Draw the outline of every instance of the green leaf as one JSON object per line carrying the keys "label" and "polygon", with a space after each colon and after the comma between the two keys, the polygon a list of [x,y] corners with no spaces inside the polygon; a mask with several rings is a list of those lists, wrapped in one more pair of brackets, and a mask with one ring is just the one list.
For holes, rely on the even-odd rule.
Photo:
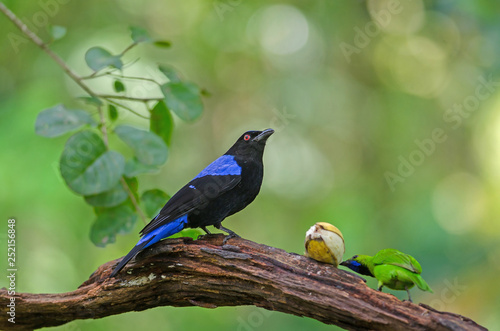
{"label": "green leaf", "polygon": [[165,143],[169,146],[170,144],[174,124],[172,116],[164,101],[159,101],[154,107],[151,112],[150,123],[150,131],[155,133],[162,138]]}
{"label": "green leaf", "polygon": [[98,71],[109,66],[121,69],[123,65],[119,55],[114,56],[103,48],[99,47],[92,47],[86,52],[85,56],[85,60],[88,66],[94,71]]}
{"label": "green leaf", "polygon": [[124,189],[120,180],[113,188],[107,191],[98,194],[85,196],[84,198],[87,203],[93,206],[100,207],[111,207],[116,206],[120,204],[125,201],[128,197],[128,193]]}
{"label": "green leaf", "polygon": [[77,98],[79,99],[85,102],[85,103],[97,106],[102,106],[103,103],[102,102],[99,98],[92,96],[83,96]]}
{"label": "green leaf", "polygon": [[201,114],[203,110],[203,105],[200,96],[200,90],[195,84],[188,82],[170,82],[162,85],[161,89],[165,97],[166,105],[180,117],[183,121],[191,122],[197,119]]}
{"label": "green leaf", "polygon": [[130,27],[131,35],[132,40],[136,43],[145,42],[153,42],[153,39],[150,37],[148,31],[142,28],[138,27],[131,26],[133,27]]}
{"label": "green leaf", "polygon": [[154,41],[154,43],[153,44],[158,47],[163,48],[170,48],[171,46],[171,42],[167,41],[161,41],[157,40],[159,41]]}
{"label": "green leaf", "polygon": [[60,104],[50,108],[46,109],[39,113],[36,120],[35,129],[36,134],[46,137],[56,137],[77,129],[85,125],[97,126],[96,124],[90,115],[86,111],[80,110],[69,110]]}
{"label": "green leaf", "polygon": [[161,190],[157,189],[153,189],[144,192],[141,197],[141,201],[143,205],[146,215],[151,218],[157,215],[161,209],[170,198],[170,196],[166,193]]}
{"label": "green leaf", "polygon": [[114,89],[117,93],[125,91],[125,85],[119,80],[115,80],[114,83]]}
{"label": "green leaf", "polygon": [[185,229],[180,232],[169,237],[170,238],[189,237],[195,240],[201,235],[204,233],[198,229]]}
{"label": "green leaf", "polygon": [[[132,193],[137,201],[139,201],[138,188],[138,181],[136,177],[129,177],[131,178],[124,177],[124,179],[129,188],[129,189]],[[132,202],[129,199],[130,204],[133,206]]]}
{"label": "green leaf", "polygon": [[134,177],[140,174],[151,173],[155,173],[159,171],[158,167],[149,165],[146,165],[140,162],[135,158],[128,160],[125,165],[124,175],[127,177]]}
{"label": "green leaf", "polygon": [[120,138],[123,141],[133,150],[138,160],[142,163],[146,165],[158,166],[162,164],[167,160],[168,152],[168,148],[162,139],[154,133],[125,125],[121,125],[116,127],[114,131]]}
{"label": "green leaf", "polygon": [[124,203],[115,207],[109,208],[95,208],[95,211],[97,218],[91,228],[90,235],[90,239],[96,246],[103,247],[110,243],[114,243],[118,234],[125,234],[131,232],[133,229],[137,220],[137,216],[133,210],[128,204]]}
{"label": "green leaf", "polygon": [[205,97],[211,97],[212,95],[209,91],[205,89],[201,89],[200,94]]}
{"label": "green leaf", "polygon": [[50,35],[51,35],[53,40],[58,40],[62,38],[66,35],[67,30],[65,27],[56,25],[54,25],[50,27]]}
{"label": "green leaf", "polygon": [[94,132],[87,130],[75,134],[69,138],[66,144],[60,160],[60,168],[61,174],[67,185],[74,191],[82,195],[92,195],[107,191],[113,188],[118,182],[123,173],[125,163],[124,158],[120,153],[113,151],[107,151],[102,139]]}
{"label": "green leaf", "polygon": [[118,111],[116,107],[114,105],[110,104],[108,106],[108,115],[111,121],[115,121],[118,117]]}
{"label": "green leaf", "polygon": [[180,82],[181,80],[179,76],[177,71],[171,66],[165,65],[159,65],[159,70],[168,78],[170,82]]}

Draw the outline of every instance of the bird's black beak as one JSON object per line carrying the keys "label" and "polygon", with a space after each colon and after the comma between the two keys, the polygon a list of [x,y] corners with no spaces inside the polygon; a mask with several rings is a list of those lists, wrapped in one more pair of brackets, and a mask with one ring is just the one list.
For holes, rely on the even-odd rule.
{"label": "bird's black beak", "polygon": [[348,267],[349,265],[349,261],[347,260],[342,262],[341,261],[340,265]]}
{"label": "bird's black beak", "polygon": [[275,131],[274,130],[269,128],[263,131],[257,136],[254,139],[253,137],[253,141],[257,142],[261,142],[261,141],[265,142]]}

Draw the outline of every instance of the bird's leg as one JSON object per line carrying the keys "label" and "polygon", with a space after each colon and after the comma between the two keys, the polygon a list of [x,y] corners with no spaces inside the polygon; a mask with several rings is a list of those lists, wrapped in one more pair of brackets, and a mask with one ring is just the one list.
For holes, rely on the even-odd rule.
{"label": "bird's leg", "polygon": [[226,228],[221,225],[221,223],[214,225],[217,229],[224,231],[229,235],[225,237],[223,241],[223,246],[227,241],[228,240],[232,238],[237,237],[241,237],[234,232],[233,231]]}
{"label": "bird's leg", "polygon": [[378,291],[382,292],[383,285],[381,284],[380,286],[379,284]]}
{"label": "bird's leg", "polygon": [[[200,226],[201,229],[206,232],[206,235],[209,235],[212,233],[205,227],[207,226]],[[199,235],[197,239],[203,238],[205,235]]]}
{"label": "bird's leg", "polygon": [[413,302],[411,298],[409,289],[406,287],[405,286],[405,290],[406,290],[408,294],[408,298],[410,299],[407,299],[411,302]]}

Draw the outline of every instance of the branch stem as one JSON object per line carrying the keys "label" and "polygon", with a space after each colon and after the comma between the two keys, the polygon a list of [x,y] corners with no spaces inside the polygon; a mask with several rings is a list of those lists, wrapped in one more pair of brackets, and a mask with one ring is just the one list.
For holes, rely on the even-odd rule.
{"label": "branch stem", "polygon": [[[96,98],[104,99],[121,107],[130,111],[138,116],[145,118],[144,116],[134,111],[130,108],[114,102],[108,99],[113,96],[101,96],[90,89],[83,81],[84,79],[72,70],[64,61],[64,60],[51,50],[47,44],[32,31],[10,10],[0,0],[0,11],[26,36],[36,45],[42,49],[47,54],[62,68],[65,73],[89,95]],[[121,180],[122,184],[140,217],[146,224],[146,218],[136,199],[122,176]],[[106,148],[109,149],[108,133],[107,132],[106,121],[101,105],[97,106],[100,120],[100,128]],[[137,44],[133,43],[124,50],[121,55],[128,51]],[[86,78],[92,78],[96,73],[96,72]],[[139,100],[144,102],[147,100]],[[134,100],[129,98],[128,100]]]}
{"label": "branch stem", "polygon": [[108,99],[104,99],[109,103],[127,110],[131,112],[137,116],[142,118],[145,119],[149,120],[150,118],[139,113],[135,111],[131,108],[115,101]]}
{"label": "branch stem", "polygon": [[120,179],[121,183],[123,187],[127,193],[134,207],[145,225],[149,222],[148,221],[145,215],[140,207],[138,202],[137,201],[128,184],[122,176]]}
{"label": "branch stem", "polygon": [[138,101],[142,102],[155,101],[160,101],[164,99],[162,98],[142,98],[132,97],[121,95],[115,95],[99,94],[98,97],[105,99],[118,99],[123,100]]}

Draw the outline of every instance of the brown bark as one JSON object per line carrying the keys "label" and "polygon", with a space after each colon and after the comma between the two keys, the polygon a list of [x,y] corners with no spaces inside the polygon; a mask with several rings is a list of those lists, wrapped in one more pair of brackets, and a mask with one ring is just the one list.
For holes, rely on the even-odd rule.
{"label": "brown bark", "polygon": [[76,319],[100,318],[111,315],[163,306],[181,307],[194,305],[209,308],[224,306],[253,305],[267,309],[316,319],[324,323],[333,324],[352,330],[486,330],[473,321],[460,315],[435,310],[427,306],[400,301],[392,295],[376,291],[366,286],[362,279],[349,272],[279,249],[238,238],[232,239],[222,246],[223,235],[210,235],[194,241],[189,238],[167,239],[140,253],[137,259],[132,261],[113,279],[106,278],[119,260],[111,261],[99,267],[94,274],[75,291],[61,294],[40,294],[20,293],[16,294],[16,324],[8,323],[6,317],[8,298],[6,289],[0,290],[0,329],[29,330],[44,327],[60,325]]}

